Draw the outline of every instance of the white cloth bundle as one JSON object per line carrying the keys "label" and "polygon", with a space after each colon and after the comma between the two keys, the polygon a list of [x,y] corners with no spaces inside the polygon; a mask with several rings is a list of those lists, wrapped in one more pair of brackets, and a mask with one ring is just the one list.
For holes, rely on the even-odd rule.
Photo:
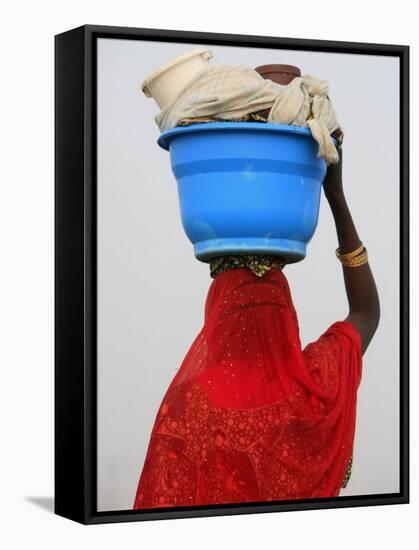
{"label": "white cloth bundle", "polygon": [[211,117],[222,120],[232,120],[256,111],[271,109],[268,118],[269,123],[284,124],[310,128],[312,135],[319,145],[318,156],[324,158],[328,164],[338,162],[339,156],[330,134],[340,127],[332,104],[327,94],[329,87],[327,81],[308,75],[295,78],[289,85],[281,85],[265,79],[253,69],[244,65],[232,65],[210,64],[200,71],[180,93],[172,103],[155,116],[155,120],[162,132],[174,127],[184,118]]}

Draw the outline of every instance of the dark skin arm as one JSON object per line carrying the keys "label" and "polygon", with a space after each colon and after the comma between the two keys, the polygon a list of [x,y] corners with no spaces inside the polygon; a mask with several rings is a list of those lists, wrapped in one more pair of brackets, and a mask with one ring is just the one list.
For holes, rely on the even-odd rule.
{"label": "dark skin arm", "polygon": [[[357,267],[342,266],[345,285],[349,308],[349,313],[345,320],[350,322],[357,328],[362,340],[362,354],[364,354],[378,327],[380,316],[380,304],[377,289],[369,263],[368,262]],[[335,222],[340,252],[344,254],[356,249],[361,243],[344,195],[342,179],[342,151],[340,147],[339,152],[340,159],[339,164],[330,164],[323,184],[324,192],[332,211]],[[367,249],[369,243],[363,243]]]}

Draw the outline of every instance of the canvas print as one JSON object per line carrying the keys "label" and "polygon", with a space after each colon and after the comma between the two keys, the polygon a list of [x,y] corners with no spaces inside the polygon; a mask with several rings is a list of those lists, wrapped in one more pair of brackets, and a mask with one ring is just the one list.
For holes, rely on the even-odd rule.
{"label": "canvas print", "polygon": [[97,511],[145,510],[343,498],[351,496],[396,494],[400,491],[400,165],[399,150],[400,106],[399,57],[386,56],[126,39],[104,37],[97,42],[97,457]]}

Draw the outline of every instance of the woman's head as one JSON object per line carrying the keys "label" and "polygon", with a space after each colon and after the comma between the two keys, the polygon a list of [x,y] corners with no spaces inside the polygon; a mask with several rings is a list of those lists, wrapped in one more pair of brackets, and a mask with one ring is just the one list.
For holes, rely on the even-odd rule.
{"label": "woman's head", "polygon": [[295,311],[288,282],[282,270],[278,269],[271,269],[261,277],[256,276],[249,269],[242,268],[223,272],[216,276],[209,290],[205,306],[205,312],[206,318],[217,313],[223,318],[245,309],[271,306],[289,310],[296,317]]}

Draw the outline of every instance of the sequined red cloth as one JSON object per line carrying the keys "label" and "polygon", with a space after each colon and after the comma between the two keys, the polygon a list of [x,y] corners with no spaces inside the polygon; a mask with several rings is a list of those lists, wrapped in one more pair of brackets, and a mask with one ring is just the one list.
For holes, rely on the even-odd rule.
{"label": "sequined red cloth", "polygon": [[319,338],[302,349],[297,318],[286,277],[282,271],[272,269],[261,278],[244,268],[219,273],[211,284],[205,306],[205,322],[168,389],[157,414],[136,495],[134,508],[189,506],[338,496],[351,456],[355,429],[357,389],[361,378],[362,362],[360,334],[351,323],[344,321],[335,322]]}

